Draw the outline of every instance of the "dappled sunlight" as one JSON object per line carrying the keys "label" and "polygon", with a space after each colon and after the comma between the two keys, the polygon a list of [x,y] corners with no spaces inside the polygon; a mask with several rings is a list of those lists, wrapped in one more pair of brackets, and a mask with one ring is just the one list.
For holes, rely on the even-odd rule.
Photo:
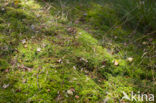
{"label": "dappled sunlight", "polygon": [[[141,13],[144,12],[140,9],[144,4],[138,2],[122,0],[117,1],[99,0],[80,0],[78,1],[68,0],[8,0],[2,0],[0,6],[0,102],[16,102],[14,103],[23,102],[44,102],[49,103],[53,102],[84,103],[95,103],[108,102],[112,103],[121,102],[129,102],[129,100],[121,100],[123,96],[123,91],[127,93],[129,97],[132,91],[138,93],[147,93],[151,94],[155,93],[154,89],[155,83],[155,44],[156,42],[154,36],[155,23],[150,22],[154,19],[154,9],[151,10],[152,15],[148,14],[147,18]],[[145,4],[144,8],[153,7],[155,6],[146,4]],[[131,10],[132,7],[136,9]]]}

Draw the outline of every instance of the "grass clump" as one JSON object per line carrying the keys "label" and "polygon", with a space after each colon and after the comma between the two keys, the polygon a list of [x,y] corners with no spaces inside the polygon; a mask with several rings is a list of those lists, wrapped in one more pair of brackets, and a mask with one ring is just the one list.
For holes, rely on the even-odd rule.
{"label": "grass clump", "polygon": [[119,20],[117,16],[115,11],[113,11],[115,10],[110,7],[112,6],[107,4],[103,6],[102,6],[98,4],[92,4],[92,9],[89,10],[87,14],[87,20],[93,24],[93,26],[94,24],[96,28],[100,28],[104,30],[108,30],[110,27],[119,22]]}

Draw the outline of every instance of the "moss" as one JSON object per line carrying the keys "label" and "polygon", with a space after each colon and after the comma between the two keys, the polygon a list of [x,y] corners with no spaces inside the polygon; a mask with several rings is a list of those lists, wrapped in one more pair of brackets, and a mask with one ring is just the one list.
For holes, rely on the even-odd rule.
{"label": "moss", "polygon": [[[144,56],[151,56],[151,49],[154,54],[154,48],[152,43],[155,43],[155,40],[150,42],[145,39],[151,47],[145,49],[149,51],[144,51],[141,46],[135,45],[142,42],[142,40],[136,43],[132,43],[128,45],[129,41],[129,33],[133,32],[130,28],[126,29],[124,24],[112,29],[111,26],[120,22],[116,11],[111,4],[107,2],[98,4],[94,1],[85,1],[86,4],[80,2],[78,6],[76,1],[72,1],[65,3],[62,0],[63,12],[58,5],[60,4],[54,4],[58,1],[51,3],[54,3],[51,10],[55,10],[51,15],[48,9],[44,10],[46,3],[41,2],[42,6],[36,0],[22,0],[19,7],[15,7],[14,5],[10,5],[4,6],[5,10],[2,12],[0,8],[1,17],[0,18],[0,57],[8,59],[0,59],[0,70],[4,71],[5,69],[12,68],[5,72],[0,72],[0,84],[2,88],[0,88],[0,102],[44,102],[48,103],[55,102],[67,102],[72,103],[83,102],[88,103],[102,102],[106,96],[110,98],[109,102],[112,103],[122,99],[122,91],[130,92],[141,89],[143,90],[152,91],[153,82],[152,79],[155,75],[152,67],[155,63],[153,59],[143,58],[144,52],[150,52]],[[138,32],[130,39],[134,40],[141,37]],[[70,33],[66,28],[71,27],[75,29],[74,33]],[[129,62],[126,60],[129,57],[133,57],[135,61]],[[71,7],[75,4],[74,8],[68,7],[67,3],[72,3]],[[3,84],[9,84],[9,87],[3,88]],[[67,93],[71,88],[73,95]],[[79,23],[74,24],[75,17]],[[118,65],[114,64],[115,59],[118,63]],[[69,17],[70,21],[66,16],[66,12]],[[149,88],[144,87],[146,83]],[[56,10],[61,16],[55,13]],[[31,25],[32,25],[36,28],[32,29]],[[111,28],[108,32],[105,31]],[[51,5],[50,1],[48,6]],[[78,11],[77,8],[81,8]],[[11,63],[7,62],[11,60]],[[126,47],[123,43],[125,43]]]}
{"label": "moss", "polygon": [[0,59],[0,70],[4,70],[9,68],[9,64],[6,60]]}
{"label": "moss", "polygon": [[7,7],[6,10],[7,11],[6,15],[7,17],[11,17],[21,19],[26,19],[24,18],[30,19],[35,18],[27,12],[22,9],[16,9],[12,7]]}
{"label": "moss", "polygon": [[[106,81],[104,86],[107,92],[107,96],[105,96],[110,98],[109,102],[110,101],[114,102],[115,100],[119,101],[123,94],[123,91],[127,93],[127,94],[131,94],[131,91],[136,91],[134,90],[133,89],[133,83],[131,79],[124,78],[119,76],[115,77],[110,76],[108,80],[109,81]],[[114,99],[112,99],[113,96]]]}
{"label": "moss", "polygon": [[90,35],[92,34],[90,34],[85,31],[80,29],[79,31],[78,29],[78,38],[77,36],[78,40],[77,38],[78,42],[79,42],[86,48],[92,48],[99,43],[98,42],[95,38],[94,38]]}
{"label": "moss", "polygon": [[0,24],[3,23],[4,23],[4,19],[0,17]]}

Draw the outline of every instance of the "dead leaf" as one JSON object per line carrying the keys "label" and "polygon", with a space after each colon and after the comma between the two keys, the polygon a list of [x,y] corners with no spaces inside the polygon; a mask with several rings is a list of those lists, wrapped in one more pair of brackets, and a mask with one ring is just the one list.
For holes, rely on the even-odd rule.
{"label": "dead leaf", "polygon": [[35,28],[35,26],[33,25],[31,25],[31,29],[34,30]]}
{"label": "dead leaf", "polygon": [[76,19],[75,24],[79,24],[79,22],[81,21],[77,20]]}
{"label": "dead leaf", "polygon": [[16,89],[16,92],[21,92],[21,90],[20,89]]}
{"label": "dead leaf", "polygon": [[75,89],[73,88],[69,89],[73,92],[75,92]]}
{"label": "dead leaf", "polygon": [[9,71],[9,69],[6,69],[5,72],[8,73]]}
{"label": "dead leaf", "polygon": [[105,65],[106,63],[106,61],[104,61],[103,60],[102,65]]}
{"label": "dead leaf", "polygon": [[49,89],[46,91],[50,92],[52,90]]}
{"label": "dead leaf", "polygon": [[114,63],[114,65],[118,66],[119,64],[117,60],[115,60]]}
{"label": "dead leaf", "polygon": [[146,45],[148,43],[146,42],[142,42],[143,45]]}
{"label": "dead leaf", "polygon": [[1,8],[2,11],[6,10],[4,9],[6,8]]}
{"label": "dead leaf", "polygon": [[73,69],[76,70],[76,67],[74,66],[73,65]]}
{"label": "dead leaf", "polygon": [[9,84],[4,84],[3,87],[5,89],[9,87]]}
{"label": "dead leaf", "polygon": [[134,61],[133,60],[132,56],[131,58],[130,56],[127,60],[130,62]]}
{"label": "dead leaf", "polygon": [[75,28],[70,27],[66,29],[68,30],[67,31],[70,33],[75,34],[77,32]]}
{"label": "dead leaf", "polygon": [[27,48],[27,45],[24,45],[25,48]]}
{"label": "dead leaf", "polygon": [[58,63],[61,63],[62,61],[62,59],[57,60]]}
{"label": "dead leaf", "polygon": [[67,94],[72,95],[73,95],[73,91],[71,90],[67,90]]}
{"label": "dead leaf", "polygon": [[24,38],[22,41],[22,44],[25,44],[26,42],[26,40]]}
{"label": "dead leaf", "polygon": [[27,80],[25,79],[21,82],[26,83]]}
{"label": "dead leaf", "polygon": [[74,96],[76,97],[74,98],[79,99],[79,96],[77,95]]}
{"label": "dead leaf", "polygon": [[147,39],[151,42],[154,40],[151,38]]}
{"label": "dead leaf", "polygon": [[80,58],[80,61],[83,61],[87,63],[88,61],[88,60],[84,58]]}
{"label": "dead leaf", "polygon": [[37,48],[37,52],[40,52],[41,50],[41,48]]}

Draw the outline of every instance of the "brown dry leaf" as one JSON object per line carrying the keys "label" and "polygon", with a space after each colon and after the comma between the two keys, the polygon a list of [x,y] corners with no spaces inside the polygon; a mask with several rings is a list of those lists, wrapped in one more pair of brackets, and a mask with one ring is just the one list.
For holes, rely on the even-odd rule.
{"label": "brown dry leaf", "polygon": [[16,89],[16,92],[21,92],[21,90],[20,89]]}
{"label": "brown dry leaf", "polygon": [[104,61],[103,60],[102,65],[106,65],[106,61]]}
{"label": "brown dry leaf", "polygon": [[70,33],[75,34],[76,33],[76,29],[71,27],[67,28],[67,31]]}

